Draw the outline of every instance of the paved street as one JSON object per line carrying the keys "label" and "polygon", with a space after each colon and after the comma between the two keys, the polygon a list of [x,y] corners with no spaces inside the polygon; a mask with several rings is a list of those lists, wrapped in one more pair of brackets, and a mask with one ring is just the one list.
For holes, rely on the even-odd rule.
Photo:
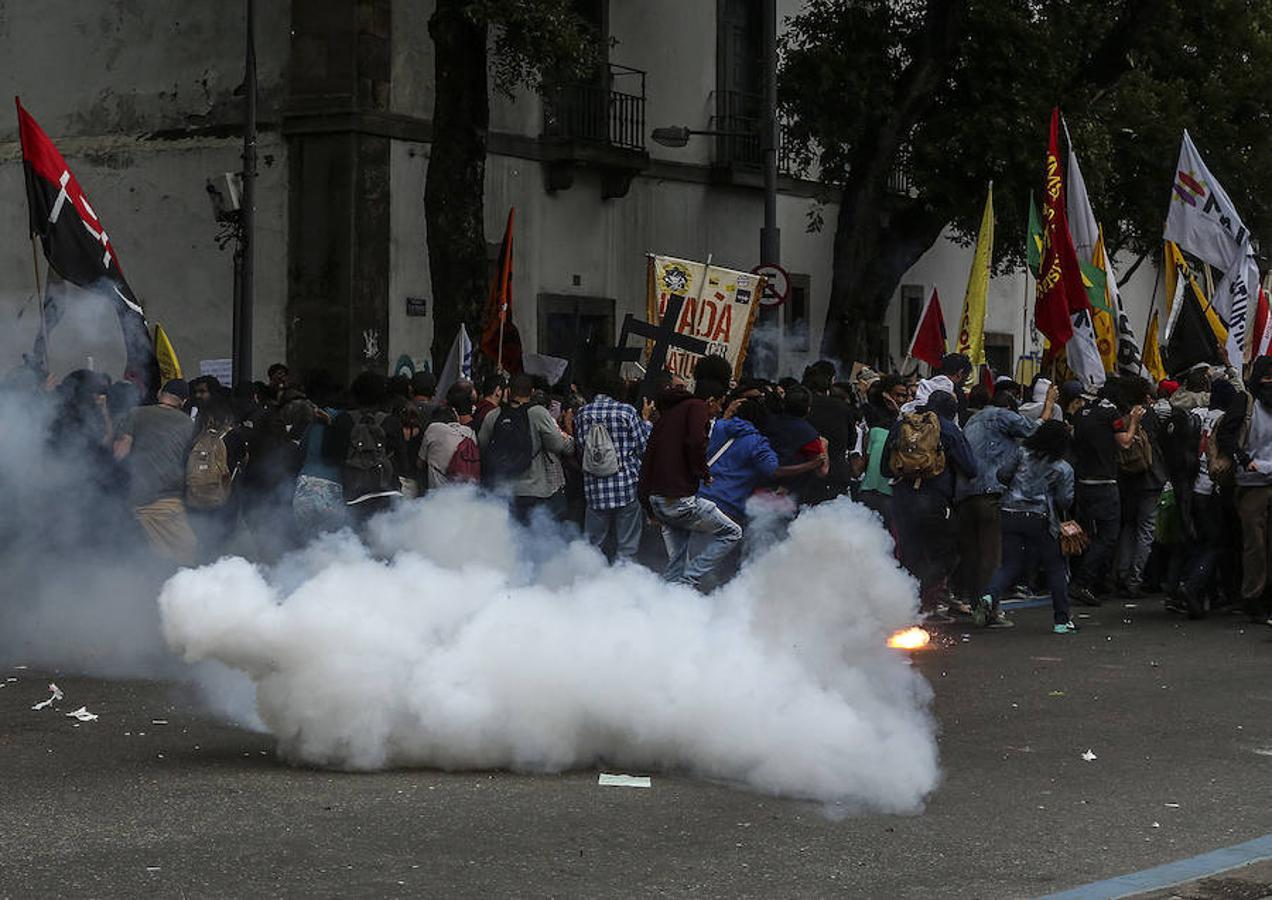
{"label": "paved street", "polygon": [[[1059,638],[1046,632],[1049,610],[1021,610],[1011,632],[950,632],[944,646],[915,658],[936,688],[944,780],[925,813],[917,817],[831,816],[815,805],[763,797],[720,785],[654,772],[652,790],[598,787],[596,770],[554,775],[417,771],[359,775],[288,768],[272,759],[270,738],[208,722],[174,686],[55,676],[66,695],[58,711],[29,709],[47,696],[48,674],[7,667],[0,703],[0,896],[404,896],[409,895],[1030,897],[1189,857],[1272,833],[1272,686],[1268,679],[1272,632],[1227,615],[1194,624],[1169,615],[1154,601],[1089,610],[1079,635]],[[1185,896],[1264,896],[1257,877],[1238,894],[1196,893]],[[63,714],[83,705],[101,718],[81,724]]]}

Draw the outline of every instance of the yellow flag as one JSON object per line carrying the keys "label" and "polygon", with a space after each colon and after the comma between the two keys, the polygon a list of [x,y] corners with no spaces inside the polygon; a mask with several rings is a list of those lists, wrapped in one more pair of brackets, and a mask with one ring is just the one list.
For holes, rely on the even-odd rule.
{"label": "yellow flag", "polygon": [[1106,373],[1113,373],[1117,370],[1118,347],[1118,338],[1105,257],[1102,226],[1094,249],[1092,263],[1107,275],[1104,289],[1105,309],[1101,309],[1093,303],[1092,308],[1092,321],[1098,350]]}
{"label": "yellow flag", "polygon": [[957,352],[966,354],[975,367],[986,363],[984,347],[984,327],[994,239],[994,224],[991,183],[988,192],[966,291],[956,347]]}
{"label": "yellow flag", "polygon": [[1178,248],[1172,241],[1166,241],[1164,247],[1164,262],[1163,271],[1166,308],[1168,318],[1172,310],[1173,302],[1177,286],[1178,272],[1175,262],[1176,258],[1181,258]]}
{"label": "yellow flag", "polygon": [[1142,362],[1155,383],[1159,383],[1168,377],[1164,367],[1159,340],[1159,321],[1158,314],[1155,310],[1150,320],[1145,340]]}
{"label": "yellow flag", "polygon": [[159,369],[161,385],[174,378],[182,378],[182,370],[174,349],[161,325],[156,324],[154,340],[156,357]]}
{"label": "yellow flag", "polygon": [[[1201,287],[1187,262],[1176,244],[1167,241],[1169,263],[1167,267],[1167,285],[1177,289],[1178,279],[1185,279],[1186,289],[1190,288],[1220,346],[1225,348],[1228,338],[1228,329],[1208,298],[1205,290]],[[1168,309],[1168,316],[1173,315],[1172,295],[1167,297]]]}

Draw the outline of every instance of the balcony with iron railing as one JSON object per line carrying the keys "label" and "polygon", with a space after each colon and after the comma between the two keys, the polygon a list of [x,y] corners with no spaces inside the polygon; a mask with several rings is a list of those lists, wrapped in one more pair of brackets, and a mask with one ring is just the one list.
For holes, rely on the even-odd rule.
{"label": "balcony with iron railing", "polygon": [[[720,90],[712,93],[710,102],[714,112],[710,120],[710,131],[719,132],[715,137],[712,158],[713,167],[723,172],[735,170],[758,171],[763,168],[763,152],[761,138],[763,123],[763,99],[761,95],[729,90]],[[795,165],[788,152],[787,128],[779,122],[778,170],[783,175],[796,177]]]}
{"label": "balcony with iron railing", "polygon": [[572,83],[552,85],[544,92],[544,139],[578,141],[636,151],[645,150],[646,72],[610,63],[603,79],[589,83]]}
{"label": "balcony with iron railing", "polygon": [[607,199],[624,196],[634,175],[648,166],[649,158],[645,148],[646,118],[646,72],[610,62],[602,76],[593,82],[564,83],[547,86],[543,96],[543,127],[542,138],[549,191],[564,190],[572,186],[576,170],[581,166],[596,168],[602,173],[602,194]]}

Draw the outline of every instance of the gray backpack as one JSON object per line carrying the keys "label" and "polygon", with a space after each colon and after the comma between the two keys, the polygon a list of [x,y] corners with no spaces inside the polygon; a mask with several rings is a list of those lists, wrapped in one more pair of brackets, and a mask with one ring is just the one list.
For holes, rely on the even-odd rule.
{"label": "gray backpack", "polygon": [[620,471],[616,448],[608,431],[604,425],[597,421],[589,430],[583,446],[582,459],[582,468],[585,473],[600,478],[611,476]]}

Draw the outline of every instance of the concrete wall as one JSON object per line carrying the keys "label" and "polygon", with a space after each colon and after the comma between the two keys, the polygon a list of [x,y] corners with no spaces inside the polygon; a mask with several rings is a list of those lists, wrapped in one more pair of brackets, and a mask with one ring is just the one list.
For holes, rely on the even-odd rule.
{"label": "concrete wall", "polygon": [[[176,0],[103,0],[94,4],[51,0],[39,3],[6,4],[0,14],[0,80],[11,88],[58,146],[108,228],[125,274],[152,321],[164,324],[185,366],[197,371],[198,359],[230,355],[231,255],[215,246],[216,227],[204,185],[207,176],[240,168],[241,141],[232,136],[242,103],[230,94],[241,81],[243,46],[242,20],[221,3],[198,4]],[[0,118],[0,239],[0,367],[8,369],[27,350],[38,326],[16,117],[9,114]],[[255,365],[259,369],[282,356],[286,260],[286,152],[276,132],[265,131],[260,140]],[[289,17],[286,3],[261,3],[257,35],[263,123],[276,122],[287,56]],[[104,366],[123,357],[118,328],[105,327],[55,329],[50,339],[55,367],[76,368],[90,352]]]}

